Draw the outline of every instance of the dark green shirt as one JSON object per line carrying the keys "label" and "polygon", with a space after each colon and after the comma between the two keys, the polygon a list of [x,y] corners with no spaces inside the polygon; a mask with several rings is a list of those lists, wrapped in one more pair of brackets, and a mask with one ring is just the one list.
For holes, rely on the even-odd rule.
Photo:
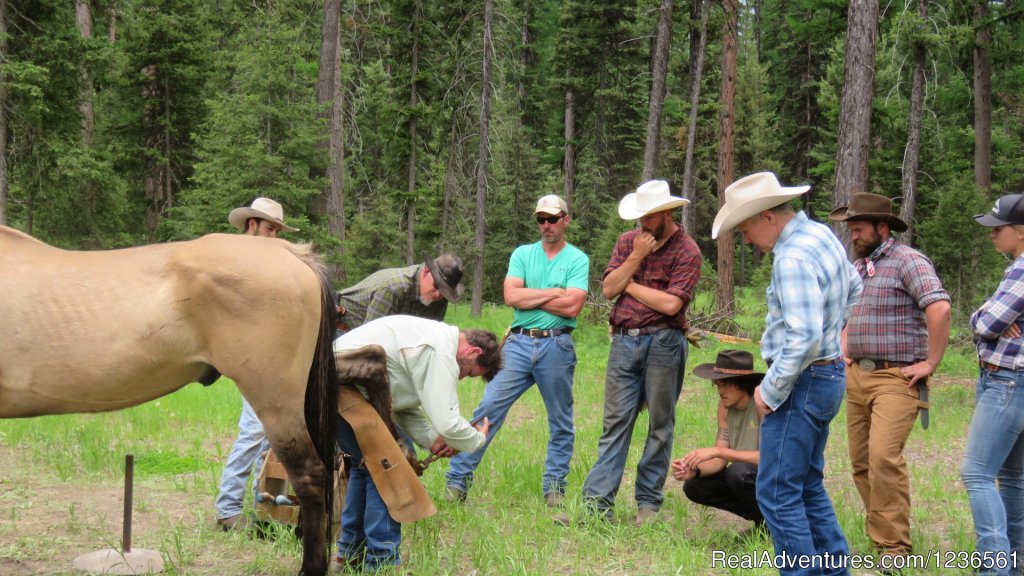
{"label": "dark green shirt", "polygon": [[445,298],[426,306],[419,300],[419,280],[424,264],[402,268],[393,268],[380,270],[367,277],[357,284],[338,292],[338,303],[347,310],[341,320],[351,329],[378,318],[386,316],[402,314],[440,321],[444,320],[448,302]]}

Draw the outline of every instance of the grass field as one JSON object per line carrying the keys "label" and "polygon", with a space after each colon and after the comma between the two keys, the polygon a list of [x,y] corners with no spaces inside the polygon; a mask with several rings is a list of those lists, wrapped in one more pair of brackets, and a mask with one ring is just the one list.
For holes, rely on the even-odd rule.
{"label": "grass field", "polygon": [[[264,539],[215,531],[213,505],[222,464],[235,436],[240,403],[238,391],[224,379],[210,388],[194,384],[161,400],[118,413],[0,421],[0,575],[70,574],[72,558],[93,550],[117,546],[121,532],[121,494],[124,454],[136,454],[134,547],[161,551],[169,574],[285,575],[297,573],[301,546],[284,528]],[[545,413],[539,394],[531,389],[515,407],[483,461],[465,505],[443,502],[445,460],[432,465],[423,479],[439,510],[435,517],[404,527],[406,569],[415,574],[489,575],[528,574],[773,574],[773,570],[731,570],[712,566],[713,550],[729,554],[760,554],[771,549],[768,539],[740,540],[736,534],[749,526],[745,521],[690,504],[670,477],[659,521],[643,528],[634,527],[633,478],[646,430],[645,414],[638,421],[614,522],[558,527],[542,499],[540,482],[547,437]],[[914,429],[905,451],[912,475],[913,537],[918,552],[973,550],[974,537],[966,493],[959,479],[959,464],[974,401],[975,366],[971,350],[950,351],[933,383],[931,430]],[[576,513],[582,483],[594,459],[601,430],[604,370],[608,349],[607,328],[588,323],[574,333],[578,357],[575,386],[577,436],[569,481],[567,509]],[[694,365],[713,361],[719,345],[711,340],[700,349],[691,347],[683,393],[678,405],[674,457],[714,442],[716,396],[710,383],[689,375]],[[868,553],[861,505],[849,474],[844,411],[833,423],[827,454],[827,485],[853,552]],[[489,308],[481,319],[471,319],[467,304],[450,309],[448,322],[503,331],[512,315],[506,307]],[[483,382],[475,379],[460,384],[462,413],[468,416],[482,395]],[[760,312],[737,320],[756,336]],[[932,569],[910,574],[950,574],[958,571]]]}

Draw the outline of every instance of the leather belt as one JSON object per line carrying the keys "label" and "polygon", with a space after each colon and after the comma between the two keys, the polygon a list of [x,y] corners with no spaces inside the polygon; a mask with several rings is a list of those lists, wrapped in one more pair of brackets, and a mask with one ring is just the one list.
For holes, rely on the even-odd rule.
{"label": "leather belt", "polygon": [[979,360],[979,365],[981,369],[992,372],[1000,370],[1007,369],[1013,371],[1019,371],[1012,368],[1006,368],[987,362]]}
{"label": "leather belt", "polygon": [[909,366],[913,363],[907,362],[903,362],[875,359],[856,359],[855,361],[861,369],[868,372],[882,369],[886,369]]}
{"label": "leather belt", "polygon": [[[836,358],[819,360],[811,362],[810,365],[822,366],[834,364],[840,361],[840,358]],[[765,361],[767,366],[769,369],[775,361],[770,359]]]}
{"label": "leather belt", "polygon": [[515,327],[511,329],[510,333],[524,335],[533,338],[539,338],[556,337],[562,334],[568,334],[573,331],[573,327],[567,327],[547,329],[529,329],[521,327]]}
{"label": "leather belt", "polygon": [[671,328],[671,326],[665,325],[651,325],[635,328],[630,328],[622,326],[612,328],[612,334],[632,336],[650,335],[665,329]]}

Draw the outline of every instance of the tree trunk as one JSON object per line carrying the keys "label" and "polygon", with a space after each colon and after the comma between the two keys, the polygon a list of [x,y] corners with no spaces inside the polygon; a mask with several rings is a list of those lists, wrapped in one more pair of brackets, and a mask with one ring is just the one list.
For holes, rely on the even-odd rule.
{"label": "tree trunk", "polygon": [[116,0],[109,0],[107,7],[107,32],[108,42],[112,44],[116,42],[117,38],[117,4]]}
{"label": "tree trunk", "polygon": [[[910,103],[910,113],[907,144],[902,171],[902,187],[903,199],[900,217],[907,223],[908,228],[903,237],[905,243],[913,244],[914,218],[917,190],[917,175],[920,153],[921,128],[924,115],[926,50],[923,40],[916,40],[913,47],[914,63]],[[918,12],[922,22],[927,22],[928,0],[918,0]]]}
{"label": "tree trunk", "polygon": [[440,232],[441,243],[440,252],[448,251],[446,241],[449,236],[450,220],[450,214],[453,209],[454,197],[457,193],[456,189],[458,185],[455,173],[456,159],[458,147],[458,131],[457,112],[453,112],[450,124],[444,185]]}
{"label": "tree trunk", "polygon": [[[7,96],[7,84],[3,68],[0,66],[0,225],[8,225],[8,180],[7,145],[8,118],[7,111],[9,104]],[[6,0],[0,0],[0,61],[9,62],[7,43]]]}
{"label": "tree trunk", "polygon": [[653,178],[656,170],[660,143],[661,124],[663,107],[666,91],[666,81],[671,40],[671,31],[673,4],[673,0],[661,0],[655,47],[652,56],[652,80],[649,104],[649,109],[643,167],[641,182],[645,182]]}
{"label": "tree trunk", "polygon": [[[83,144],[88,147],[92,145],[95,122],[94,109],[94,91],[91,76],[84,66],[80,74],[82,82],[79,108],[82,115],[82,124],[81,133]],[[76,23],[80,36],[84,39],[91,39],[93,35],[93,25],[89,2],[88,0],[75,0]]]}
{"label": "tree trunk", "polygon": [[406,216],[407,234],[407,252],[406,257],[407,265],[412,265],[416,262],[415,251],[416,191],[417,147],[417,116],[416,107],[418,103],[417,85],[418,67],[418,29],[419,7],[414,2],[411,31],[413,44],[411,58],[411,73],[409,109],[412,114],[409,123],[409,153],[407,179],[407,212]]}
{"label": "tree trunk", "polygon": [[977,0],[974,5],[974,26],[975,32],[974,55],[974,90],[975,94],[974,115],[975,145],[974,156],[975,184],[977,188],[988,193],[991,189],[992,107],[992,85],[991,81],[992,69],[991,53],[992,43],[992,32],[988,0]]}
{"label": "tree trunk", "polygon": [[[734,174],[734,137],[738,30],[737,32],[738,0],[723,0],[724,20],[724,29],[722,43],[722,74],[720,103],[720,130],[717,173],[719,202],[719,208],[725,204],[725,189],[732,183]],[[720,235],[717,240],[718,290],[718,313],[731,316],[735,310],[734,281],[733,277],[734,259],[734,245],[733,234],[731,230]]]}
{"label": "tree trunk", "polygon": [[570,209],[570,213],[573,213],[573,193],[575,186],[576,167],[575,162],[575,94],[573,88],[568,88],[565,95],[565,113],[564,138],[565,142],[564,163],[564,178],[563,197]]}
{"label": "tree trunk", "polygon": [[328,259],[330,280],[340,285],[345,281],[345,274],[340,262],[343,251],[345,233],[344,210],[344,133],[341,96],[340,56],[340,0],[325,0],[319,61],[319,67],[316,94],[320,117],[324,119],[328,132],[327,137],[321,140],[318,146],[325,148],[328,160],[326,169],[327,180],[326,189],[322,192],[324,212],[328,233],[339,240],[338,247],[332,248]]}
{"label": "tree trunk", "polygon": [[489,156],[489,126],[491,75],[491,60],[493,51],[492,21],[494,4],[494,0],[484,0],[483,52],[482,60],[480,117],[480,125],[476,180],[476,231],[475,238],[476,260],[474,271],[472,305],[471,314],[477,318],[482,312],[484,265],[485,234],[486,226],[485,215],[487,184],[487,164]]}
{"label": "tree trunk", "polygon": [[[710,8],[705,4],[705,0],[694,0],[692,16],[700,18],[700,26],[696,50],[691,49],[691,80],[690,109],[686,143],[682,197],[692,201],[694,197],[695,180],[694,167],[694,157],[703,67],[705,58],[708,15]],[[683,221],[684,229],[693,230],[693,209],[683,209]]]}
{"label": "tree trunk", "polygon": [[[864,0],[850,3],[848,11],[848,24],[845,51],[844,83],[840,111],[837,150],[836,178],[834,206],[847,206],[853,193],[868,191],[868,164],[874,73],[874,59],[877,35],[879,5],[877,0]],[[846,226],[837,226],[840,237],[848,244],[849,234]]]}

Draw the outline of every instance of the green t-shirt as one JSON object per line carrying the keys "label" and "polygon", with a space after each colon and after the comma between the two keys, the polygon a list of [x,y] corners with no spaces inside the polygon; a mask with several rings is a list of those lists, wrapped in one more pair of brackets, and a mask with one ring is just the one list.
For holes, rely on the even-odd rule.
{"label": "green t-shirt", "polygon": [[[588,292],[589,264],[589,257],[577,248],[567,243],[555,257],[549,260],[543,249],[542,241],[525,245],[516,248],[511,257],[507,276],[522,279],[526,288],[542,289],[549,288],[574,288]],[[545,329],[561,327],[577,327],[576,318],[564,318],[537,308],[526,310],[515,309],[512,326],[517,327],[537,329]]]}
{"label": "green t-shirt", "polygon": [[729,447],[735,450],[751,451],[759,449],[759,429],[760,423],[754,401],[752,397],[743,411],[735,408],[728,409],[726,418],[729,429]]}

